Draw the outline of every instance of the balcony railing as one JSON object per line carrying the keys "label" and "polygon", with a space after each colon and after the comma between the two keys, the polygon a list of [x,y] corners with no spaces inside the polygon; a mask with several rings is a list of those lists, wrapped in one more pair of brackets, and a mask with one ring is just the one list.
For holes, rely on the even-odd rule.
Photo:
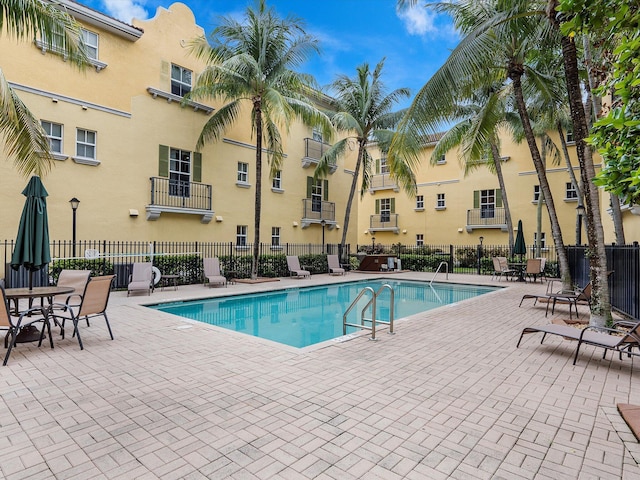
{"label": "balcony railing", "polygon": [[377,174],[371,176],[369,188],[370,192],[378,190],[383,190],[392,189],[399,192],[399,189],[396,181],[392,179],[389,173],[383,174]]}
{"label": "balcony railing", "polygon": [[302,225],[304,229],[312,223],[319,223],[324,220],[332,229],[335,224],[335,202],[317,201],[313,199],[304,198],[306,199],[302,199],[303,203]]}
{"label": "balcony railing", "polygon": [[369,231],[393,231],[397,234],[399,230],[398,223],[399,214],[383,213],[381,214],[370,215],[370,226]]}
{"label": "balcony railing", "polygon": [[506,216],[505,209],[496,207],[492,208],[479,208],[467,210],[467,224],[466,228],[470,233],[473,229],[492,228],[499,228],[505,231],[507,227],[506,222]]}
{"label": "balcony railing", "polygon": [[[313,165],[317,165],[319,162],[322,156],[332,145],[310,138],[304,138],[305,146],[305,153],[302,162],[303,168],[307,168]],[[330,168],[330,173],[332,173],[336,170],[337,166],[333,163]]]}
{"label": "balcony railing", "polygon": [[203,215],[203,223],[208,223],[211,219],[213,214],[212,207],[212,186],[200,183],[181,181],[159,177],[151,177],[151,190],[150,203],[147,207],[148,219],[153,220],[157,219],[162,212],[179,213],[187,213]]}

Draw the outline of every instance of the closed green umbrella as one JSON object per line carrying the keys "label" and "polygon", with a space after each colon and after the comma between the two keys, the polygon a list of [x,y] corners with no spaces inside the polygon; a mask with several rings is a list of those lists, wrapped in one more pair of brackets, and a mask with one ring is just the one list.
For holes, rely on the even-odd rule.
{"label": "closed green umbrella", "polygon": [[11,267],[17,271],[21,265],[31,272],[29,279],[29,288],[32,288],[32,273],[42,268],[51,261],[50,252],[46,198],[48,194],[41,181],[40,177],[32,176],[22,193],[26,199],[19,225],[15,248],[11,260]]}
{"label": "closed green umbrella", "polygon": [[526,255],[526,246],[524,238],[522,222],[523,221],[519,220],[518,224],[517,233],[513,253],[521,256],[521,262],[522,260],[522,255]]}

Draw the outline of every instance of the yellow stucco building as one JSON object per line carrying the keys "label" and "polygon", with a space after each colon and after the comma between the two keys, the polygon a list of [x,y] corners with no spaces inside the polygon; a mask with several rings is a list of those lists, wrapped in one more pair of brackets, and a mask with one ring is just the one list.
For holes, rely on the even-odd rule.
{"label": "yellow stucco building", "polygon": [[[189,90],[205,65],[187,53],[184,43],[204,33],[187,6],[177,2],[168,9],[160,8],[152,19],[128,25],[75,2],[60,0],[60,4],[82,24],[93,67],[81,72],[71,67],[59,53],[47,50],[39,39],[19,41],[0,35],[1,64],[5,77],[48,132],[56,160],[53,170],[43,179],[48,192],[50,235],[55,240],[70,240],[72,231],[71,197],[81,200],[77,213],[77,239],[89,240],[253,242],[255,149],[247,110],[221,141],[194,152],[196,141],[211,112],[221,105],[191,102],[182,106],[182,95]],[[418,196],[413,198],[400,191],[389,179],[383,157],[378,159],[369,193],[352,207],[348,243],[370,244],[373,235],[380,244],[476,244],[482,235],[486,244],[506,244],[508,239],[497,178],[482,166],[465,178],[455,151],[449,153],[435,165],[428,164],[432,146],[427,146],[418,173]],[[264,167],[261,233],[262,243],[299,243],[339,243],[349,188],[352,182],[356,151],[349,151],[327,178],[314,182],[311,177],[325,144],[313,129],[295,123],[284,139],[285,159],[280,173],[272,179]],[[535,194],[538,183],[526,144],[516,144],[504,137],[501,150],[508,197],[514,221],[523,219],[528,244],[533,242],[536,220]],[[0,187],[4,212],[0,218],[0,239],[14,239],[24,200],[20,193],[26,183],[0,151]],[[548,172],[566,244],[575,243],[576,202],[565,165],[548,165]],[[623,212],[628,242],[640,236],[640,220],[629,207]],[[601,194],[607,242],[614,241],[607,194]],[[542,215],[544,243],[552,244],[546,209]],[[575,147],[570,147],[575,169]]]}
{"label": "yellow stucco building", "polygon": [[[154,18],[128,25],[78,3],[64,0],[60,4],[81,23],[94,67],[81,72],[71,67],[59,53],[47,50],[39,39],[20,42],[0,35],[1,64],[6,78],[48,132],[56,159],[53,170],[42,180],[49,193],[48,206],[51,239],[68,240],[72,234],[72,213],[68,201],[73,197],[80,200],[77,216],[77,239],[192,241],[222,242],[253,241],[255,178],[255,141],[252,137],[248,110],[225,135],[223,141],[205,146],[200,153],[194,151],[199,134],[212,111],[221,105],[191,102],[181,106],[182,95],[189,91],[205,65],[187,53],[186,42],[205,33],[186,4],[174,3],[169,9],[159,8]],[[317,132],[301,124],[293,124],[284,140],[285,157],[280,174],[271,179],[265,153],[263,159],[261,240],[265,243],[321,243],[323,234],[327,243],[339,243],[341,236],[340,225],[352,176],[349,166],[352,158],[342,159],[327,178],[313,183],[310,178],[325,146]],[[4,212],[0,220],[0,237],[14,239],[24,200],[20,193],[28,181],[17,174],[10,160],[2,158],[0,182]],[[356,241],[354,227],[351,242]]]}

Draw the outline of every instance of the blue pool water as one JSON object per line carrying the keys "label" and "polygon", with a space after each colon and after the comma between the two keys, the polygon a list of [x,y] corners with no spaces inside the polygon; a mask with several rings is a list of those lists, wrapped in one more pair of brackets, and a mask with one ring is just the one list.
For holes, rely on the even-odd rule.
{"label": "blue pool water", "polygon": [[[395,291],[395,320],[417,313],[464,300],[496,290],[492,287],[450,284],[415,282],[385,279],[383,280],[348,282],[323,286],[296,288],[272,292],[231,296],[226,297],[151,305],[150,308],[300,348],[343,336],[343,314],[364,287],[372,287],[376,292],[384,284],[390,285]],[[376,318],[388,322],[390,292],[386,288],[378,298]],[[359,323],[361,310],[372,296],[365,294],[348,316],[348,323]],[[358,330],[348,326],[347,334]],[[370,312],[366,317],[371,318]]]}

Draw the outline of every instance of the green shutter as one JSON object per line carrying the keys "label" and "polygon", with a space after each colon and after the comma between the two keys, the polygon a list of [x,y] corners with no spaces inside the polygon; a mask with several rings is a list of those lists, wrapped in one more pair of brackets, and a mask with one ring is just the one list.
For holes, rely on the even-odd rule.
{"label": "green shutter", "polygon": [[496,189],[495,194],[495,206],[498,208],[502,207],[502,193],[501,189]]}
{"label": "green shutter", "polygon": [[390,213],[394,214],[395,212],[395,198],[391,198],[390,201]]}
{"label": "green shutter", "polygon": [[475,209],[480,208],[480,191],[474,191],[473,194],[473,208]]}
{"label": "green shutter", "polygon": [[159,166],[158,175],[161,177],[169,177],[169,146],[159,145]]}
{"label": "green shutter", "polygon": [[380,173],[380,159],[376,159],[376,165],[375,169],[377,175],[378,174]]}
{"label": "green shutter", "polygon": [[323,180],[323,199],[324,201],[328,201],[329,191],[329,184],[328,180]]}
{"label": "green shutter", "polygon": [[375,213],[378,214],[380,213],[380,199],[376,199],[375,202]]}
{"label": "green shutter", "polygon": [[193,159],[192,180],[195,182],[201,182],[202,160],[202,154],[198,152],[193,152]]}
{"label": "green shutter", "polygon": [[313,182],[313,177],[307,177],[307,193],[306,198],[311,198],[312,194]]}

